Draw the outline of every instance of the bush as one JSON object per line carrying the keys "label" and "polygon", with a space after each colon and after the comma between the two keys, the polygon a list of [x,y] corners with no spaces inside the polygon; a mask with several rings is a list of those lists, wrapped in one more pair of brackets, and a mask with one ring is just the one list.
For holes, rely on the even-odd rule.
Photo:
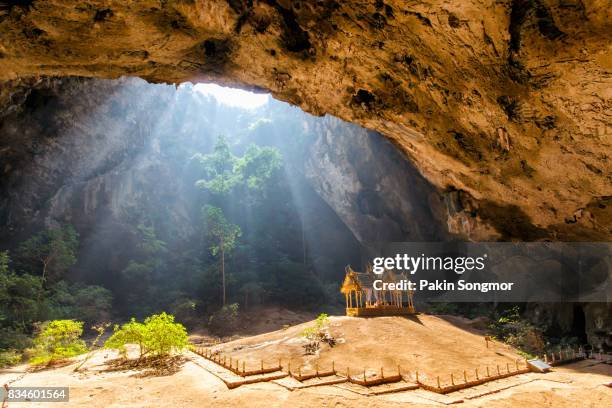
{"label": "bush", "polygon": [[329,322],[329,318],[327,314],[323,313],[316,318],[314,326],[305,328],[302,332],[302,336],[310,342],[303,346],[306,354],[313,354],[320,349],[320,343],[323,342],[328,343],[332,348],[336,343],[336,341],[327,330],[327,326]]}
{"label": "bush", "polygon": [[172,303],[171,309],[174,315],[179,319],[187,326],[192,326],[199,321],[198,316],[196,312],[197,306],[197,302],[196,300],[178,295],[175,302]]}
{"label": "bush", "polygon": [[5,349],[12,349],[23,350],[27,348],[32,346],[32,339],[30,335],[22,328],[0,327],[0,350]]}
{"label": "bush", "polygon": [[17,351],[13,349],[7,350],[0,350],[0,368],[9,367],[20,363],[22,359],[22,354]]}
{"label": "bush", "polygon": [[214,313],[209,317],[208,326],[213,333],[224,334],[228,331],[232,331],[237,328],[239,321],[239,303],[234,303],[232,304],[226,305]]}
{"label": "bush", "polygon": [[139,359],[143,356],[145,352],[144,342],[146,337],[146,332],[145,325],[132,318],[129,323],[124,324],[121,328],[116,324],[114,328],[114,332],[104,344],[104,348],[111,349],[115,349],[119,350],[123,357],[127,357],[127,350],[125,346],[128,344],[135,344],[139,346],[140,354]]}
{"label": "bush", "polygon": [[530,355],[539,355],[545,350],[545,342],[541,330],[520,316],[520,311],[518,307],[512,307],[504,312],[490,327],[494,332],[496,337],[510,345]]}
{"label": "bush", "polygon": [[112,295],[109,290],[100,286],[78,284],[70,284],[65,281],[60,281],[54,284],[47,301],[47,312],[50,316],[47,318],[58,319],[70,317],[75,318],[88,324],[109,320],[112,302]]}
{"label": "bush", "polygon": [[174,322],[174,316],[163,313],[148,317],[145,321],[146,332],[147,336],[144,343],[146,348],[154,355],[168,355],[175,350],[180,351],[188,346],[187,332],[185,328],[182,324]]}
{"label": "bush", "polygon": [[185,328],[182,324],[174,322],[174,316],[164,313],[153,315],[145,319],[144,323],[138,322],[134,319],[120,327],[115,326],[113,335],[105,342],[104,347],[108,349],[118,349],[124,357],[127,355],[126,344],[135,344],[139,346],[140,355],[139,359],[145,356],[167,356],[173,352],[182,350],[188,346],[187,333]]}
{"label": "bush", "polygon": [[35,365],[46,364],[50,364],[56,361],[82,354],[88,350],[84,341],[80,339],[83,331],[83,323],[71,320],[55,320],[44,324],[40,327],[40,331],[34,340],[34,348],[30,350],[30,363]]}

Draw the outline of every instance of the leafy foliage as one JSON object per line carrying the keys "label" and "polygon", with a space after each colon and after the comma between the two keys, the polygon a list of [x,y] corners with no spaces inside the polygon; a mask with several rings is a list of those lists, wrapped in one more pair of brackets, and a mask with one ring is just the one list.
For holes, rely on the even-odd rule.
{"label": "leafy foliage", "polygon": [[227,331],[236,329],[239,321],[239,303],[233,303],[224,306],[209,317],[208,323],[208,327],[215,333],[222,333]]}
{"label": "leafy foliage", "polygon": [[226,194],[232,190],[237,184],[241,182],[241,175],[236,170],[237,159],[231,152],[225,137],[220,136],[215,144],[213,152],[207,155],[197,154],[192,158],[200,163],[205,177],[197,181],[196,185],[201,188],[206,189],[217,194]]}
{"label": "leafy foliage", "polygon": [[22,355],[17,350],[13,349],[9,349],[7,350],[0,350],[0,368],[10,367],[19,363],[22,361]]}
{"label": "leafy foliage", "polygon": [[329,317],[326,313],[321,313],[315,320],[314,326],[308,327],[303,330],[302,336],[310,340],[315,340],[320,338],[324,333],[324,329],[329,323]]}
{"label": "leafy foliage", "polygon": [[539,355],[545,350],[545,344],[543,335],[541,330],[521,316],[519,307],[515,306],[504,311],[501,315],[490,327],[494,332],[496,337],[505,342],[531,355]]}
{"label": "leafy foliage", "polygon": [[8,252],[4,251],[0,253],[0,349],[9,347],[24,348],[28,343],[24,333],[28,331],[31,323],[39,318],[42,306],[39,301],[43,292],[42,281],[40,277],[27,274],[19,275],[9,269],[10,259]]}
{"label": "leafy foliage", "polygon": [[153,355],[160,356],[167,355],[176,350],[182,350],[188,346],[187,333],[185,328],[182,324],[173,322],[175,317],[164,312],[160,314],[151,316],[145,319],[146,336],[144,345]]}
{"label": "leafy foliage", "polygon": [[76,261],[76,253],[78,245],[78,234],[72,226],[68,225],[52,228],[40,232],[21,244],[18,250],[19,257],[26,270],[33,273],[39,272],[43,280],[48,278],[57,279],[61,277]]}
{"label": "leafy foliage", "polygon": [[225,137],[220,136],[215,145],[213,152],[206,155],[196,154],[192,159],[200,163],[204,177],[196,182],[196,186],[220,195],[225,195],[229,193],[235,188],[241,186],[254,190],[261,191],[266,183],[281,166],[280,152],[276,148],[268,147],[261,147],[251,144],[247,149],[243,157],[238,157],[232,154]]}
{"label": "leafy foliage", "polygon": [[83,323],[71,320],[56,320],[45,323],[41,326],[40,331],[34,340],[34,347],[30,352],[31,356],[30,363],[35,365],[46,364],[50,364],[56,361],[81,354],[86,352],[87,348],[85,342],[79,338],[83,331]]}
{"label": "leafy foliage", "polygon": [[114,332],[104,344],[104,347],[108,349],[118,349],[124,357],[127,357],[127,352],[126,345],[130,344],[134,344],[138,345],[140,353],[139,359],[145,354],[146,350],[144,343],[146,336],[146,329],[144,324],[139,322],[137,322],[133,317],[129,322],[124,324],[120,327],[115,324]]}
{"label": "leafy foliage", "polygon": [[309,342],[304,347],[306,354],[313,354],[320,349],[320,342],[326,342],[332,347],[336,344],[336,340],[331,336],[327,329],[329,322],[329,318],[327,314],[321,313],[315,321],[314,325],[306,328],[302,332],[302,336],[306,338]]}
{"label": "leafy foliage", "polygon": [[216,256],[221,253],[228,254],[236,247],[237,240],[241,235],[241,230],[239,226],[228,221],[220,208],[208,205],[203,208],[202,212],[206,233],[212,243],[210,247],[211,255]]}
{"label": "leafy foliage", "polygon": [[138,245],[139,248],[143,251],[146,256],[153,256],[157,255],[162,254],[166,251],[166,243],[158,238],[154,226],[147,226],[143,224],[139,224],[137,228],[141,239]]}
{"label": "leafy foliage", "polygon": [[53,318],[76,317],[88,324],[96,323],[104,320],[108,320],[110,316],[112,305],[112,295],[110,291],[104,287],[93,285],[84,285],[80,283],[70,284],[64,281],[60,281],[53,286],[49,292],[50,298],[46,301],[47,307],[47,314]]}
{"label": "leafy foliage", "polygon": [[280,152],[277,149],[269,147],[262,148],[255,145],[250,145],[242,158],[238,160],[235,168],[241,179],[245,183],[247,188],[260,191],[263,189],[267,181],[271,179],[273,175],[281,166]]}
{"label": "leafy foliage", "polygon": [[220,208],[208,205],[202,210],[208,238],[211,242],[210,249],[212,256],[220,255],[220,270],[222,277],[222,304],[225,305],[226,299],[225,257],[230,254],[236,245],[237,239],[241,234],[241,230],[239,226],[228,222]]}
{"label": "leafy foliage", "polygon": [[118,349],[125,356],[127,356],[126,344],[134,344],[138,345],[140,353],[139,358],[149,355],[154,356],[166,356],[175,351],[180,351],[188,346],[187,333],[185,328],[182,324],[174,322],[174,316],[162,312],[161,314],[153,315],[145,319],[143,323],[138,322],[134,319],[120,327],[115,326],[113,335],[105,342],[104,347],[110,349]]}

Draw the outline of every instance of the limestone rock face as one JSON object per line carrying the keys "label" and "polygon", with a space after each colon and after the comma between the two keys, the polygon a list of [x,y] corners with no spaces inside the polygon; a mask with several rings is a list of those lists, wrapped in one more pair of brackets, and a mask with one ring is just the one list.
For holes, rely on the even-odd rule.
{"label": "limestone rock face", "polygon": [[512,230],[497,230],[498,226],[480,218],[472,203],[466,201],[465,194],[455,190],[441,191],[426,180],[398,149],[376,132],[352,125],[331,116],[327,116],[321,120],[312,119],[308,121],[309,130],[316,137],[303,154],[306,159],[303,170],[310,184],[342,220],[361,243],[414,241],[427,242],[442,241],[454,238],[475,241],[494,241],[504,238],[515,238],[523,234],[519,227]]}
{"label": "limestone rock face", "polygon": [[[151,86],[140,80],[101,81],[71,78],[40,81],[23,91],[14,86],[13,104],[5,107],[5,115],[0,119],[2,178],[0,185],[0,239],[14,241],[29,234],[31,228],[52,225],[57,222],[71,222],[84,237],[96,231],[98,226],[126,217],[128,213],[150,202],[150,197],[163,192],[169,199],[167,204],[177,228],[188,234],[190,225],[185,213],[189,205],[189,197],[174,180],[176,176],[155,148],[157,134],[149,125],[163,117],[164,109],[175,96],[175,88],[170,86]],[[141,96],[136,102],[126,96],[125,92],[136,92]]]}
{"label": "limestone rock face", "polygon": [[[396,148],[378,134],[355,125],[349,125],[337,118],[327,117],[322,120],[313,120],[308,123],[316,138],[306,151],[305,174],[315,191],[330,205],[361,243],[409,241],[436,241],[449,239],[452,235],[448,232],[447,223],[448,216],[444,196],[423,178]],[[470,238],[468,231],[454,231],[463,238]]]}
{"label": "limestone rock face", "polygon": [[[0,7],[0,78],[26,87],[32,77],[77,75],[112,78],[124,75],[139,76],[153,82],[211,81],[269,92],[314,114],[328,113],[382,133],[412,161],[420,173],[447,195],[448,203],[457,210],[450,228],[462,230],[476,220],[507,239],[609,240],[612,236],[612,171],[610,163],[611,129],[610,109],[612,93],[610,44],[612,25],[608,0],[519,0],[405,1],[401,0],[337,1],[143,0],[135,2],[86,0],[69,4],[58,0],[4,1]],[[5,85],[0,98],[19,98],[21,92]]]}

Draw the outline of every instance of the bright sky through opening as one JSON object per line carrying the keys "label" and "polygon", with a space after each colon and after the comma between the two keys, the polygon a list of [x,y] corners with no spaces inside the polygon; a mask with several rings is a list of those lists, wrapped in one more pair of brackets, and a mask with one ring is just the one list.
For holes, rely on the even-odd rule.
{"label": "bright sky through opening", "polygon": [[213,96],[218,102],[227,105],[247,109],[254,109],[266,104],[268,102],[269,94],[257,94],[239,89],[224,87],[215,84],[201,83],[195,85],[194,89],[204,94]]}

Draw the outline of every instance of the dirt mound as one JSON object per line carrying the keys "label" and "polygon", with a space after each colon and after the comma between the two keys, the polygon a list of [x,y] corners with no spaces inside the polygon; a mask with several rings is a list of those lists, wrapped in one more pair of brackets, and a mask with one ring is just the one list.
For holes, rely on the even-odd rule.
{"label": "dirt mound", "polygon": [[474,376],[475,369],[484,374],[488,366],[493,373],[498,365],[504,371],[508,363],[513,369],[516,361],[525,359],[515,350],[503,344],[485,341],[484,333],[473,328],[469,320],[450,316],[418,315],[410,318],[395,317],[360,318],[344,317],[331,317],[327,329],[338,342],[333,348],[323,342],[320,349],[315,355],[306,355],[303,346],[308,342],[302,335],[303,330],[314,325],[312,321],[269,333],[237,340],[216,346],[212,351],[218,351],[249,366],[276,363],[280,359],[285,367],[290,360],[292,369],[306,371],[318,368],[322,370],[330,369],[333,363],[338,371],[345,372],[348,366],[355,373],[366,371],[378,372],[381,367],[388,373],[396,372],[399,365],[404,374],[419,372],[421,378],[432,378],[436,376],[448,376],[452,373],[462,379],[464,369]]}

